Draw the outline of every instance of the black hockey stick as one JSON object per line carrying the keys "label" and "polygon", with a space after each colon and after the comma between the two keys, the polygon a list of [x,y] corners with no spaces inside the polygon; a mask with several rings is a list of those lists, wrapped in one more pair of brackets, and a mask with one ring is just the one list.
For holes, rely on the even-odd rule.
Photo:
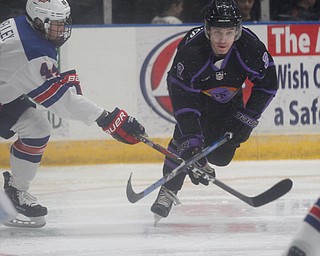
{"label": "black hockey stick", "polygon": [[[193,169],[192,171],[203,178],[208,180],[219,187],[238,198],[251,206],[256,207],[262,206],[279,198],[291,190],[293,183],[290,179],[286,179],[282,180],[266,191],[256,196],[252,197],[247,196],[232,188],[222,182],[211,175],[210,175],[197,166],[197,169]],[[183,160],[171,152],[160,145],[155,143],[146,137],[140,136],[138,139],[142,142],[158,151],[171,159],[177,163],[181,163]]]}
{"label": "black hockey stick", "polygon": [[[134,203],[138,201],[146,196],[160,186],[164,184],[176,176],[185,171],[188,167],[192,166],[198,161],[225,143],[231,138],[231,134],[230,133],[226,133],[225,135],[220,138],[220,139],[213,143],[197,154],[193,156],[193,157],[186,161],[182,161],[182,162],[179,166],[163,177],[139,193],[135,193],[133,190],[131,182],[132,174],[131,172],[127,185],[126,192],[129,202]],[[174,156],[173,153],[172,156]]]}

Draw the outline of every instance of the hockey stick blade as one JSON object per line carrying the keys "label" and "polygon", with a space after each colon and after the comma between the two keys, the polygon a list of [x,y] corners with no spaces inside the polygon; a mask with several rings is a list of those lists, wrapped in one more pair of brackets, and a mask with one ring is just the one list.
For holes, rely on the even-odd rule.
{"label": "hockey stick blade", "polygon": [[251,206],[255,207],[259,207],[269,203],[281,197],[291,190],[293,184],[292,180],[288,179],[286,179],[282,180],[264,192],[256,196],[252,197],[247,196],[243,194],[228,186],[222,182],[216,179],[213,182],[213,183],[224,190],[235,196],[244,202]]}
{"label": "hockey stick blade", "polygon": [[164,176],[160,179],[152,184],[141,192],[136,194],[133,190],[131,181],[132,177],[132,172],[127,183],[126,194],[129,201],[129,202],[134,203],[138,201],[146,196],[157,188],[164,184],[178,175],[186,170],[187,167],[191,166],[202,158],[204,157],[225,143],[230,139],[232,135],[228,133],[225,134],[225,135],[199,153],[195,155],[190,159],[186,161],[183,161],[178,167],[174,169],[169,173]]}
{"label": "hockey stick blade", "polygon": [[157,188],[162,185],[168,180],[172,178],[168,177],[169,176],[165,176],[141,192],[139,193],[135,193],[133,190],[131,182],[132,176],[132,172],[128,180],[126,190],[126,194],[129,202],[134,203],[135,203],[143,198],[149,194]]}
{"label": "hockey stick blade", "polygon": [[126,192],[127,197],[130,203],[135,203],[144,197],[143,192],[142,192],[138,194],[133,191],[131,182],[132,174],[133,173],[131,173],[127,183]]}
{"label": "hockey stick blade", "polygon": [[229,193],[251,206],[256,207],[262,206],[279,198],[291,190],[293,183],[290,179],[285,179],[279,182],[272,187],[266,191],[256,196],[252,197],[247,196],[227,185],[213,176],[209,174],[204,170],[200,167],[197,166],[196,168],[192,170],[196,174],[204,179],[209,181]]}

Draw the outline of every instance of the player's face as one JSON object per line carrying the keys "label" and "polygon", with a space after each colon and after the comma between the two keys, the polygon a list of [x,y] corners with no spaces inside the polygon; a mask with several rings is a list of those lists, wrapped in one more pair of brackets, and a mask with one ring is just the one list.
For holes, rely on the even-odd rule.
{"label": "player's face", "polygon": [[59,48],[65,41],[67,41],[71,34],[71,31],[72,23],[71,19],[65,19],[67,20],[50,21],[50,25],[48,30],[47,33],[47,39],[52,42],[56,44]]}
{"label": "player's face", "polygon": [[56,40],[60,39],[63,35],[65,31],[64,21],[62,20],[60,21],[52,21],[50,22],[50,26],[48,35],[48,39],[53,41]]}
{"label": "player's face", "polygon": [[210,35],[211,46],[215,55],[226,55],[229,50],[234,42],[236,35],[236,29],[235,27],[227,28],[222,28],[210,27],[209,35]]}

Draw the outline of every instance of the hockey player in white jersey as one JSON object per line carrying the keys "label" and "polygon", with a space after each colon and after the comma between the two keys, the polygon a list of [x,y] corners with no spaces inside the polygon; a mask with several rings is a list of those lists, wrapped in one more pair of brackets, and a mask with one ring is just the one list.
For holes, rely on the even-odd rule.
{"label": "hockey player in white jersey", "polygon": [[82,95],[79,80],[75,70],[59,73],[57,66],[57,49],[69,39],[72,27],[70,13],[70,6],[66,0],[28,0],[26,4],[26,16],[20,16],[6,20],[0,26],[0,136],[5,139],[11,138],[16,133],[17,139],[10,148],[10,160],[11,172],[4,172],[4,189],[19,214],[16,218],[8,222],[7,225],[23,227],[41,227],[45,225],[45,215],[47,215],[47,208],[37,203],[37,199],[28,192],[30,184],[35,176],[51,134],[51,127],[44,112],[38,110],[37,106],[41,105],[63,118],[77,120],[89,125],[96,122],[104,131],[123,143],[136,144],[135,135],[144,134],[145,130],[135,118],[131,117],[123,110],[116,108],[110,113]]}

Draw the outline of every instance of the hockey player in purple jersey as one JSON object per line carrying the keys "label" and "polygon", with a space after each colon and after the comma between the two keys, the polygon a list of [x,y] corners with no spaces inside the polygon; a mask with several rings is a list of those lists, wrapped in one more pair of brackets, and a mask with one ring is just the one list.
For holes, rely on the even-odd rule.
{"label": "hockey player in purple jersey", "polygon": [[316,256],[320,255],[320,196],[310,209],[305,217],[303,221],[298,227],[299,227],[290,244],[288,248],[282,256]]}
{"label": "hockey player in purple jersey", "polygon": [[19,214],[16,219],[11,220],[7,225],[25,227],[42,227],[46,223],[44,217],[47,213],[47,208],[37,203],[37,199],[28,192],[30,184],[35,176],[51,134],[51,127],[47,119],[45,112],[38,109],[40,105],[48,109],[62,118],[77,120],[89,125],[96,123],[107,133],[123,143],[132,144],[138,143],[134,135],[144,134],[144,128],[135,118],[131,117],[123,110],[116,108],[111,112],[107,111],[82,95],[79,79],[75,70],[59,73],[57,59],[57,48],[63,45],[69,38],[71,34],[71,27],[70,6],[66,0],[28,0],[26,4],[26,16],[21,16],[9,19],[0,24],[0,136],[5,139],[9,139],[16,133],[17,139],[10,148],[10,158],[11,172],[4,172],[4,190],[12,202]]}
{"label": "hockey player in purple jersey", "polygon": [[[186,160],[228,132],[233,132],[233,138],[228,142],[197,163],[202,166],[210,173],[214,175],[214,170],[209,166],[208,162],[217,166],[227,166],[233,158],[237,148],[248,139],[253,129],[258,125],[258,121],[264,111],[275,95],[278,90],[275,66],[272,58],[265,46],[254,33],[247,28],[242,27],[242,20],[239,8],[233,0],[213,0],[206,10],[204,20],[204,26],[196,27],[190,30],[178,45],[175,57],[167,78],[168,89],[174,112],[175,118],[177,122],[172,139],[169,144],[168,149]],[[178,203],[177,194],[182,187],[187,174],[183,173],[162,186],[151,210],[155,215],[156,222],[162,217],[167,217],[171,209],[173,203]],[[246,104],[244,104],[242,86],[247,78],[254,84],[251,95]],[[167,157],[164,162],[163,171],[164,176],[178,165]],[[192,172],[188,172],[193,183],[208,185],[208,181],[195,176]]]}

